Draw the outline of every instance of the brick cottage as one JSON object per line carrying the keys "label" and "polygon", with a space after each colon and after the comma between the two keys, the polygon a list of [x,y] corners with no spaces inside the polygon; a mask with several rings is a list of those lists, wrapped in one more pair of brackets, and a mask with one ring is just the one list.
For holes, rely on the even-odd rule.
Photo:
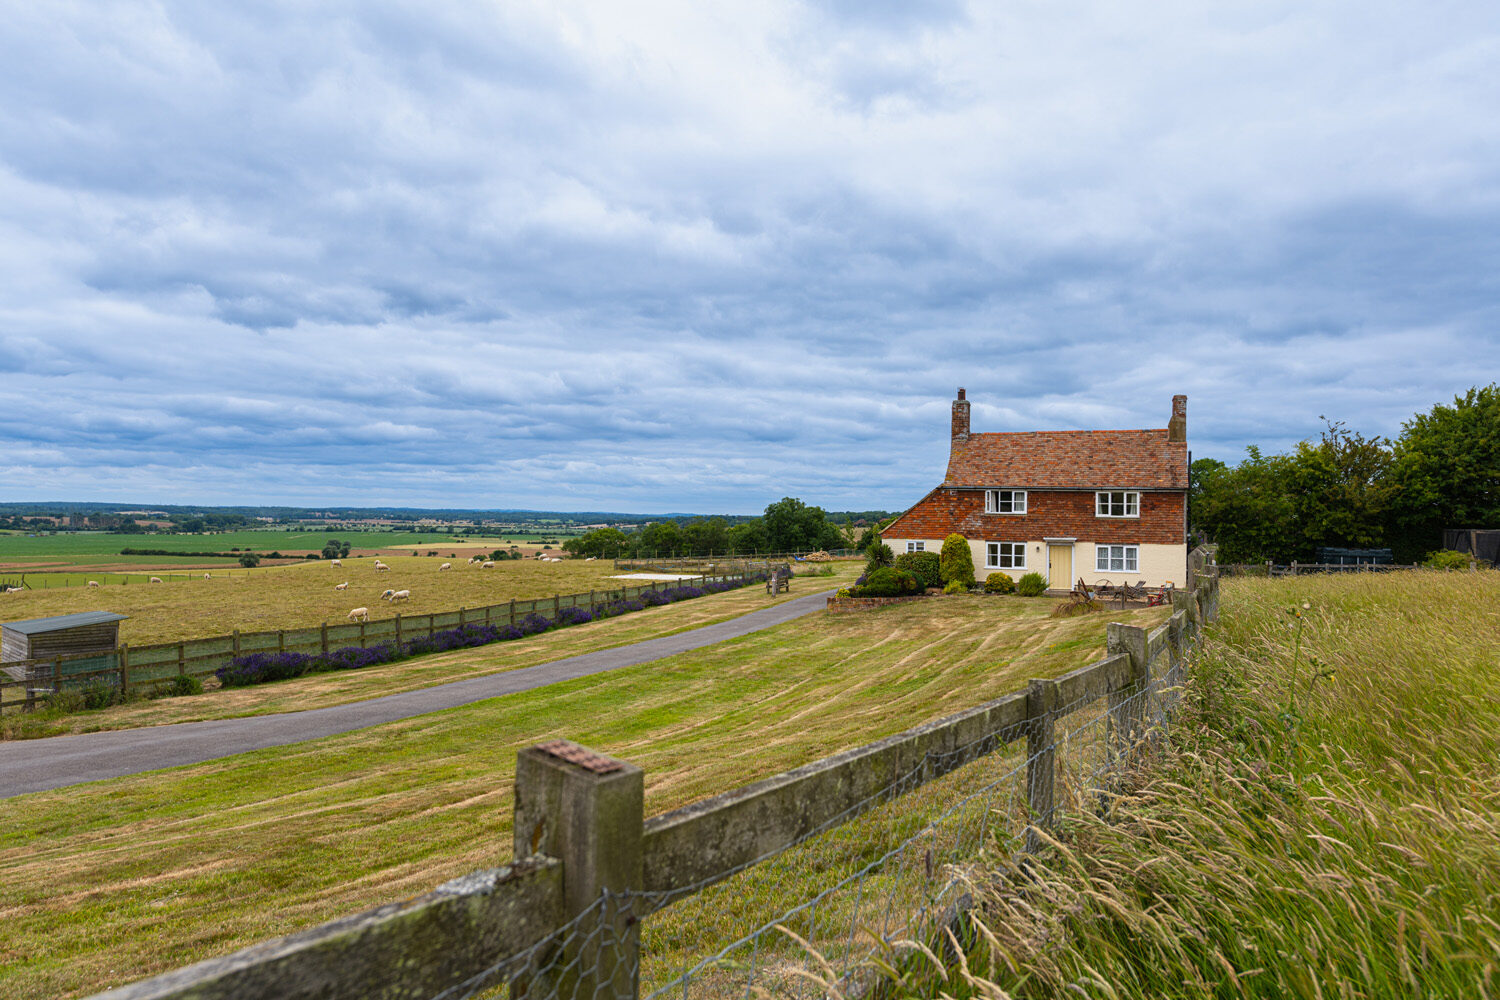
{"label": "brick cottage", "polygon": [[962,387],[952,408],[950,456],[944,482],[880,533],[895,552],[939,551],[946,536],[957,532],[970,542],[978,579],[1000,571],[1017,578],[1028,572],[1040,572],[1053,590],[1068,590],[1073,581],[1186,585],[1186,514],[1189,458],[1186,443],[1186,395],[1173,396],[1170,421],[1165,429],[971,433],[970,404]]}

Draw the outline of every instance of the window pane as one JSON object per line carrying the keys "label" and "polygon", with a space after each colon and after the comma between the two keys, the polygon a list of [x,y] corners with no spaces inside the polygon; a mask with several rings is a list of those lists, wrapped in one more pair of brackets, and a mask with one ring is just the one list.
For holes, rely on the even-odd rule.
{"label": "window pane", "polygon": [[1131,572],[1138,572],[1138,548],[1135,546],[1129,546],[1125,548],[1125,568]]}

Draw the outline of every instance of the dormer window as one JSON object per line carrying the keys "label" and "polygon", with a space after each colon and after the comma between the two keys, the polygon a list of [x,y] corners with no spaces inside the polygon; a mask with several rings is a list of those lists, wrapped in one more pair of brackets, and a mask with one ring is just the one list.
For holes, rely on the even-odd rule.
{"label": "dormer window", "polygon": [[1096,517],[1135,518],[1139,517],[1140,492],[1136,491],[1097,491],[1096,496]]}
{"label": "dormer window", "polygon": [[1025,514],[1027,510],[1027,495],[1025,490],[986,490],[986,513],[999,514]]}

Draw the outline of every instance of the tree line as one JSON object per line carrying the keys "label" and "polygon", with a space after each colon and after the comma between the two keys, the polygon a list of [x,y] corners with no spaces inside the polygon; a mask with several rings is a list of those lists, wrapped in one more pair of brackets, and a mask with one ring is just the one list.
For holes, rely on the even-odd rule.
{"label": "tree line", "polygon": [[1313,561],[1318,547],[1391,548],[1396,562],[1415,562],[1441,548],[1444,528],[1500,528],[1500,385],[1493,383],[1456,397],[1452,405],[1439,404],[1405,422],[1398,438],[1367,437],[1331,420],[1317,441],[1302,441],[1288,454],[1265,455],[1254,445],[1235,467],[1211,458],[1192,462],[1188,521],[1198,538],[1218,543],[1220,563]]}
{"label": "tree line", "polygon": [[770,553],[827,550],[852,547],[858,534],[851,517],[838,524],[821,507],[808,505],[799,499],[786,497],[765,507],[763,515],[732,524],[724,517],[701,517],[682,523],[672,520],[656,521],[628,534],[614,527],[598,529],[562,543],[563,550],[580,557],[627,558],[650,556]]}

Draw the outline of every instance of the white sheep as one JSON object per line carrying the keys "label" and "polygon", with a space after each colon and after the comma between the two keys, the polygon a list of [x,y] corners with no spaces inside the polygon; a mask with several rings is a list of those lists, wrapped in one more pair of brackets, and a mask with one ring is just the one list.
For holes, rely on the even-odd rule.
{"label": "white sheep", "polygon": [[96,589],[100,587],[100,582],[91,580],[87,582],[88,588],[92,589]]}
{"label": "white sheep", "polygon": [[148,583],[161,583],[163,582],[162,578],[154,576],[150,576]]}
{"label": "white sheep", "polygon": [[203,575],[203,579],[207,580],[212,578],[212,577],[211,573],[206,573],[204,574]]}
{"label": "white sheep", "polygon": [[365,607],[360,607],[350,610],[348,617],[351,621],[354,620],[369,621],[369,609]]}
{"label": "white sheep", "polygon": [[451,563],[444,562],[446,563],[441,564],[438,571],[446,571],[452,569]]}
{"label": "white sheep", "polygon": [[19,593],[23,592],[23,588],[17,587],[5,587],[5,593]]}
{"label": "white sheep", "polygon": [[481,563],[480,569],[492,569],[495,565],[493,561],[489,560],[486,560]]}
{"label": "white sheep", "polygon": [[347,590],[349,585],[347,581],[334,586],[335,591],[342,591]]}
{"label": "white sheep", "polygon": [[390,567],[377,559],[372,566],[376,572],[385,571],[389,571]]}
{"label": "white sheep", "polygon": [[395,592],[393,589],[387,589],[380,595],[380,599],[389,600]]}
{"label": "white sheep", "polygon": [[392,604],[400,600],[408,600],[410,597],[410,591],[405,589],[391,592],[390,600]]}
{"label": "white sheep", "polygon": [[332,559],[330,565],[333,567],[341,567],[342,563],[340,559]]}

